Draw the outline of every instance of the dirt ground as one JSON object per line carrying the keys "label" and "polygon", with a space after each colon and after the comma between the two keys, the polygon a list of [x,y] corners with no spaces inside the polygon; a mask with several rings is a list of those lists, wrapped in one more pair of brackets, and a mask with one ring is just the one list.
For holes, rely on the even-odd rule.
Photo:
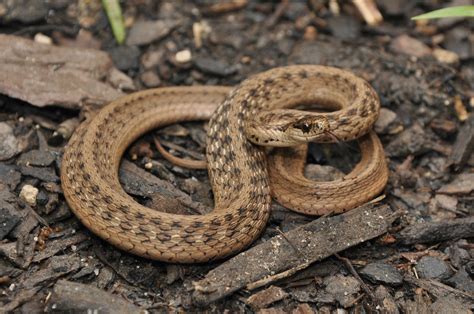
{"label": "dirt ground", "polygon": [[[375,25],[351,2],[310,0],[306,1],[163,1],[137,0],[121,2],[127,37],[123,46],[116,43],[100,1],[0,1],[0,311],[21,313],[60,312],[134,313],[145,312],[372,313],[471,313],[474,308],[474,154],[474,18],[452,18],[414,22],[409,17],[446,6],[474,4],[470,0],[375,1],[375,7],[384,19]],[[59,172],[64,147],[77,126],[107,103],[127,93],[155,87],[191,85],[235,85],[251,75],[275,67],[295,64],[318,64],[348,69],[369,82],[379,94],[382,110],[374,127],[384,146],[391,175],[383,197],[344,214],[317,218],[294,213],[274,202],[269,223],[262,236],[244,253],[223,261],[194,265],[180,265],[150,261],[122,252],[88,231],[71,212],[62,193]],[[123,188],[139,202],[154,209],[187,214],[208,212],[214,204],[206,170],[183,169],[162,158],[153,141],[158,137],[164,147],[177,156],[202,160],[205,156],[206,122],[176,124],[147,134],[135,142],[126,153],[119,173]],[[316,180],[331,180],[351,170],[360,156],[356,143],[310,144],[305,175]]]}

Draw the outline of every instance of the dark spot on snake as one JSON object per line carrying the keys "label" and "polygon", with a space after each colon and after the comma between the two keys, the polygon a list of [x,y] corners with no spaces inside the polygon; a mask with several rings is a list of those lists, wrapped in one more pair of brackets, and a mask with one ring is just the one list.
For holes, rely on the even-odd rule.
{"label": "dark spot on snake", "polygon": [[211,221],[211,225],[216,226],[220,226],[222,225],[220,220],[216,218]]}
{"label": "dark spot on snake", "polygon": [[255,88],[249,90],[249,95],[251,96],[255,96],[255,95],[257,91]]}
{"label": "dark spot on snake", "polygon": [[120,223],[120,227],[125,230],[132,230],[132,227],[127,221],[123,221]]}
{"label": "dark spot on snake", "polygon": [[126,213],[128,213],[130,210],[128,206],[124,205],[119,205],[118,208],[121,212]]}
{"label": "dark spot on snake", "polygon": [[199,221],[196,221],[191,225],[195,228],[199,228],[203,227],[203,223]]}
{"label": "dark spot on snake", "polygon": [[368,114],[367,108],[363,107],[362,109],[361,107],[360,116],[363,117],[367,117],[369,113]]}
{"label": "dark spot on snake", "polygon": [[356,108],[352,108],[350,109],[349,109],[347,113],[349,114],[347,115],[355,115],[357,114],[357,110]]}
{"label": "dark spot on snake", "polygon": [[109,195],[105,195],[102,199],[105,203],[110,204],[111,204],[113,200],[112,199]]}
{"label": "dark spot on snake", "polygon": [[141,212],[136,212],[135,214],[135,218],[140,219],[144,219],[145,217],[143,213]]}
{"label": "dark spot on snake", "polygon": [[97,185],[93,185],[92,184],[91,189],[94,193],[98,193],[99,191],[99,187]]}
{"label": "dark spot on snake", "polygon": [[157,239],[161,241],[162,242],[166,242],[170,240],[171,238],[171,236],[167,234],[163,233],[160,233],[156,235]]}
{"label": "dark spot on snake", "polygon": [[267,85],[271,84],[275,81],[273,79],[269,78],[268,78],[264,80],[264,84]]}
{"label": "dark spot on snake", "polygon": [[224,217],[227,222],[232,221],[233,217],[233,215],[229,213],[230,214],[226,214]]}
{"label": "dark spot on snake", "polygon": [[179,221],[172,221],[171,226],[173,228],[181,228],[182,225],[181,224]]}
{"label": "dark spot on snake", "polygon": [[111,220],[113,217],[110,212],[106,211],[103,211],[101,214],[102,218],[105,220]]}

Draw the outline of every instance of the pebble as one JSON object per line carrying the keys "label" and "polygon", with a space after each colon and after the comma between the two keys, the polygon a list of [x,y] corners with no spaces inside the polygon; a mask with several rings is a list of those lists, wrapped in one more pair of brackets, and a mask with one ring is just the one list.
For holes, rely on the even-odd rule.
{"label": "pebble", "polygon": [[41,33],[37,33],[36,35],[35,33],[34,40],[35,42],[48,45],[52,45],[53,43],[53,42],[52,38]]}
{"label": "pebble", "polygon": [[33,177],[41,180],[47,182],[59,182],[59,177],[58,177],[53,169],[49,167],[40,167],[24,166],[20,166],[20,172],[24,175]]}
{"label": "pebble", "polygon": [[376,133],[381,134],[385,134],[390,133],[390,130],[397,118],[397,114],[394,112],[386,108],[381,108],[380,111],[379,116],[375,123],[374,128]]}
{"label": "pebble", "polygon": [[161,85],[161,81],[159,76],[153,71],[151,70],[147,70],[140,75],[140,78],[143,83],[146,87],[151,88],[157,87]]}
{"label": "pebble", "polygon": [[144,53],[141,58],[141,63],[145,69],[150,69],[154,67],[159,65],[164,60],[165,56],[165,50],[163,49],[161,50],[151,50]]}
{"label": "pebble", "polygon": [[11,190],[14,190],[20,182],[21,180],[21,173],[17,171],[15,167],[11,165],[3,164],[5,163],[0,163],[0,182],[8,185]]}
{"label": "pebble", "polygon": [[397,37],[393,39],[390,45],[391,50],[396,53],[400,53],[416,57],[422,57],[427,56],[431,54],[431,49],[427,45],[420,41],[414,38],[404,34]]}
{"label": "pebble", "polygon": [[184,49],[186,50],[182,50],[176,53],[175,57],[175,61],[178,63],[182,64],[190,62],[192,58],[192,54],[190,50],[188,49]]}
{"label": "pebble", "polygon": [[417,155],[421,154],[425,152],[429,149],[429,141],[425,132],[422,127],[418,124],[414,124],[413,126],[405,130],[397,135],[385,148],[386,152],[389,157],[405,157],[409,155]]}
{"label": "pebble", "polygon": [[19,142],[13,133],[13,128],[8,124],[4,122],[0,122],[0,160],[6,160],[11,158],[20,152],[19,146]]}
{"label": "pebble", "polygon": [[463,265],[468,263],[471,259],[471,257],[469,253],[466,249],[460,247],[463,246],[468,246],[469,244],[466,240],[462,239],[451,245],[444,251],[444,253],[449,255],[451,264],[456,268],[458,269],[462,267]]}
{"label": "pebble", "polygon": [[129,32],[126,42],[126,44],[130,46],[137,45],[145,45],[150,43],[161,39],[167,36],[179,23],[179,21],[173,20],[158,20],[156,21],[139,21],[135,22]]}
{"label": "pebble", "polygon": [[448,64],[458,64],[460,60],[458,55],[454,52],[447,50],[439,48],[435,48],[433,51],[433,56],[440,62]]}
{"label": "pebble", "polygon": [[39,191],[36,187],[26,184],[28,185],[24,185],[20,192],[20,198],[26,202],[29,205],[33,207],[36,206],[38,193],[39,193]]}
{"label": "pebble", "polygon": [[397,269],[392,266],[391,265],[379,262],[375,262],[367,265],[362,269],[360,273],[369,280],[374,283],[382,283],[392,285],[399,285],[403,283],[403,278]]}
{"label": "pebble", "polygon": [[461,267],[454,276],[446,280],[446,283],[458,289],[470,292],[474,292],[474,281],[466,271],[463,266]]}
{"label": "pebble", "polygon": [[41,167],[49,166],[54,162],[56,157],[54,153],[48,150],[32,150],[25,153],[23,153],[17,161],[17,164],[20,165],[43,166]]}
{"label": "pebble", "polygon": [[5,186],[0,185],[0,240],[3,240],[5,236],[7,236],[14,227],[21,221],[22,217],[19,211],[12,205],[16,198]]}
{"label": "pebble", "polygon": [[237,72],[237,67],[229,65],[219,60],[214,59],[206,57],[198,57],[193,61],[196,68],[202,72],[223,77],[231,75]]}
{"label": "pebble", "polygon": [[115,65],[118,69],[122,71],[126,71],[137,68],[139,64],[138,59],[141,53],[137,46],[118,46],[109,50],[110,55]]}
{"label": "pebble", "polygon": [[340,16],[335,16],[328,19],[328,27],[331,33],[336,37],[345,40],[352,40],[357,38],[360,36],[361,24],[359,20],[351,16],[342,15]]}
{"label": "pebble", "polygon": [[440,258],[429,256],[425,256],[420,259],[415,267],[418,274],[421,278],[443,280],[448,278],[452,275],[452,271],[445,261],[441,260]]}

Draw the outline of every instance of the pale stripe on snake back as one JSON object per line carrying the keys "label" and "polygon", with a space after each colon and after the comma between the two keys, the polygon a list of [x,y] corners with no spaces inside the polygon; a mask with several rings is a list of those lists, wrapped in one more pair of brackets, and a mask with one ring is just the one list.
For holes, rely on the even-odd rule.
{"label": "pale stripe on snake back", "polygon": [[[365,81],[348,72],[333,68],[309,65],[300,65],[273,69],[254,76],[243,82],[226,97],[228,88],[206,87],[165,88],[140,92],[123,97],[106,106],[89,122],[82,124],[69,143],[62,162],[61,177],[65,197],[74,212],[85,225],[96,234],[119,248],[141,256],[164,261],[185,263],[206,261],[224,257],[240,251],[256,239],[265,227],[269,215],[270,201],[270,191],[265,154],[262,148],[250,143],[245,136],[252,117],[258,117],[258,113],[271,109],[288,108],[313,102],[343,103],[343,109],[330,113],[324,114],[333,135],[342,139],[358,137],[369,131],[377,116],[379,108],[377,95]],[[118,166],[125,149],[141,135],[152,129],[178,121],[205,118],[214,108],[212,104],[223,101],[209,122],[208,141],[206,153],[209,174],[215,198],[215,210],[208,214],[200,216],[176,215],[155,211],[139,204],[124,192],[118,181]],[[330,137],[322,133],[319,139],[329,141]]]}

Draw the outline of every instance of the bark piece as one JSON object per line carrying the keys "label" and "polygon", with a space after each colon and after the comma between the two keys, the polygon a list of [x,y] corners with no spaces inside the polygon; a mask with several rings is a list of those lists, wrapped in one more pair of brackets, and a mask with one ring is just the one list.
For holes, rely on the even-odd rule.
{"label": "bark piece", "polygon": [[438,242],[458,238],[468,238],[474,236],[474,217],[470,217],[468,218],[455,219],[448,221],[419,224],[408,227],[400,232],[397,237],[401,243],[406,245],[420,243]]}
{"label": "bark piece", "polygon": [[51,310],[62,312],[89,312],[112,313],[145,313],[145,311],[134,305],[116,296],[92,286],[78,283],[71,282],[66,280],[60,280],[55,284],[52,297],[50,302],[51,306]]}
{"label": "bark piece", "polygon": [[102,82],[113,66],[110,57],[104,52],[96,50],[52,46],[38,43],[24,38],[7,35],[0,35],[0,85],[0,93],[23,100],[40,107],[51,105],[61,106],[67,108],[80,108],[81,104],[89,100],[94,103],[107,103],[123,94]]}
{"label": "bark piece", "polygon": [[208,273],[205,278],[194,283],[194,301],[200,304],[206,304],[222,298],[244,287],[248,289],[258,287],[278,279],[283,278],[307,267],[314,262],[385,233],[391,224],[397,216],[387,205],[365,205],[342,215],[318,219],[305,225],[273,238],[242,253],[222,264]]}

